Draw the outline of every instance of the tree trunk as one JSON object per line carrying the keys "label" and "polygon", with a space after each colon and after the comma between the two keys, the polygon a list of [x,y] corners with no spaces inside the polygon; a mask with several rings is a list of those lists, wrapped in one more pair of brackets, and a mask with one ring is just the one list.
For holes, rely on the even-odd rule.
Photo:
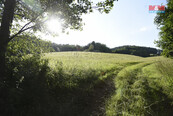
{"label": "tree trunk", "polygon": [[6,48],[5,50],[6,46],[7,45],[3,46],[5,45],[0,45],[0,81],[2,81],[5,76],[5,68],[6,70],[5,65],[5,56]]}
{"label": "tree trunk", "polygon": [[3,12],[1,25],[0,32],[0,80],[2,80],[2,79],[5,75],[5,56],[6,48],[8,44],[10,36],[10,28],[11,28],[14,15],[14,11],[16,4],[16,0],[6,0],[4,4],[4,7]]}

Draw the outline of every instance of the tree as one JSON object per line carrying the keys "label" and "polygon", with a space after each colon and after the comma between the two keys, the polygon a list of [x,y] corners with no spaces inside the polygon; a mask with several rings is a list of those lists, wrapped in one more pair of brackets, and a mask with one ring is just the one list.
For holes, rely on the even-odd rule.
{"label": "tree", "polygon": [[[63,21],[63,32],[66,28],[75,29],[81,29],[82,27],[82,17],[81,19],[82,14],[92,12],[93,8],[97,9],[101,12],[109,13],[109,12],[113,6],[113,2],[117,0],[106,0],[103,2],[99,2],[96,4],[89,0],[79,0],[75,1],[71,0],[1,0],[0,3],[0,13],[1,11],[0,18],[1,23],[0,28],[0,59],[1,63],[0,66],[0,70],[1,78],[4,77],[5,73],[5,54],[8,43],[14,38],[20,34],[28,30],[32,30],[34,32],[38,30],[41,31],[45,31],[45,27],[44,22],[48,20],[51,17],[58,17],[58,18],[62,23]],[[20,22],[26,22],[26,24],[22,26],[21,27]]]}
{"label": "tree", "polygon": [[92,43],[89,47],[88,51],[94,51],[94,45]]}
{"label": "tree", "polygon": [[82,48],[87,51],[98,52],[110,53],[113,51],[104,44],[102,44],[94,41],[92,42]]}
{"label": "tree", "polygon": [[158,27],[160,30],[160,34],[159,32],[160,37],[158,41],[156,41],[157,46],[163,49],[163,50],[162,54],[167,57],[173,57],[173,0],[168,0],[168,3],[166,8],[165,9],[165,13],[160,13],[159,15],[159,12],[155,18],[155,23]]}

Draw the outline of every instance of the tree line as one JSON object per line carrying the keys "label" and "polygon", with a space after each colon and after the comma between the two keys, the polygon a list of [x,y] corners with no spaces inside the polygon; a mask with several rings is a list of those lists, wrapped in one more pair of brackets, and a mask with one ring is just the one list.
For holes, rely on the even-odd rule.
{"label": "tree line", "polygon": [[26,35],[19,36],[14,39],[10,42],[9,41],[9,45],[7,49],[7,54],[15,55],[18,54],[24,55],[25,54],[31,54],[35,52],[38,53],[43,53],[56,52],[75,51],[94,52],[113,53],[127,54],[139,56],[144,57],[156,56],[161,55],[162,50],[160,50],[155,48],[136,46],[131,46],[129,45],[112,48],[107,47],[106,45],[101,43],[97,42],[94,41],[84,46],[77,45],[63,44],[59,44],[53,43],[49,41],[42,40],[33,35],[26,34]]}
{"label": "tree line", "polygon": [[145,57],[156,56],[161,55],[162,51],[162,50],[154,48],[147,47],[135,46],[131,46],[127,45],[125,46],[117,47],[112,49],[113,53],[114,53],[129,54],[138,56]]}
{"label": "tree line", "polygon": [[162,51],[162,50],[154,48],[147,47],[135,46],[129,46],[131,45],[117,47],[113,48],[110,48],[108,47],[104,44],[93,41],[93,42],[90,43],[85,46],[74,45],[64,44],[58,44],[52,43],[52,45],[53,49],[57,52],[70,51],[78,51],[93,52],[97,52],[110,53],[114,53],[127,54],[139,56],[144,57],[156,56],[161,55]]}

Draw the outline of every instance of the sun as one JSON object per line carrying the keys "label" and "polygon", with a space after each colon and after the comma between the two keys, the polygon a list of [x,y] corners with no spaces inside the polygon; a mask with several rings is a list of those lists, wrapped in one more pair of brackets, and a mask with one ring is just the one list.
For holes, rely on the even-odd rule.
{"label": "sun", "polygon": [[58,19],[52,18],[46,22],[46,26],[49,32],[50,31],[52,33],[59,33],[63,30],[62,29],[61,23]]}

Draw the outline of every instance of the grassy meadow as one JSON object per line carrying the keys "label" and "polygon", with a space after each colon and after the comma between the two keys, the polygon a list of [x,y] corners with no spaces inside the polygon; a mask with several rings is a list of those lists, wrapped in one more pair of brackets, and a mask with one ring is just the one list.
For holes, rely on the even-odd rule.
{"label": "grassy meadow", "polygon": [[150,62],[155,61],[162,58],[161,57],[151,58],[149,58],[149,59],[136,56],[130,55],[117,54],[105,53],[84,52],[56,52],[54,53],[48,53],[44,55],[44,58],[49,59],[50,64],[51,68],[52,66],[53,68],[56,63],[57,62],[61,62],[66,69],[71,68],[84,69],[88,69],[103,70],[110,69],[114,67],[121,66],[122,66],[139,63],[142,62]]}
{"label": "grassy meadow", "polygon": [[[156,115],[161,116],[166,115],[170,116],[173,112],[172,108],[173,94],[173,72],[172,74],[173,66],[173,60],[159,56],[157,57],[150,57],[146,58],[130,55],[117,54],[85,52],[57,52],[52,53],[48,53],[43,55],[43,59],[48,59],[50,67],[54,70],[60,70],[62,75],[61,77],[65,78],[62,85],[65,89],[64,93],[64,97],[66,105],[63,108],[63,113],[70,110],[67,108],[71,107],[71,115],[99,115],[116,116],[123,115],[121,116],[152,115]],[[58,69],[59,66],[62,69]],[[73,101],[71,98],[74,98]],[[68,94],[65,92],[69,92]]]}

